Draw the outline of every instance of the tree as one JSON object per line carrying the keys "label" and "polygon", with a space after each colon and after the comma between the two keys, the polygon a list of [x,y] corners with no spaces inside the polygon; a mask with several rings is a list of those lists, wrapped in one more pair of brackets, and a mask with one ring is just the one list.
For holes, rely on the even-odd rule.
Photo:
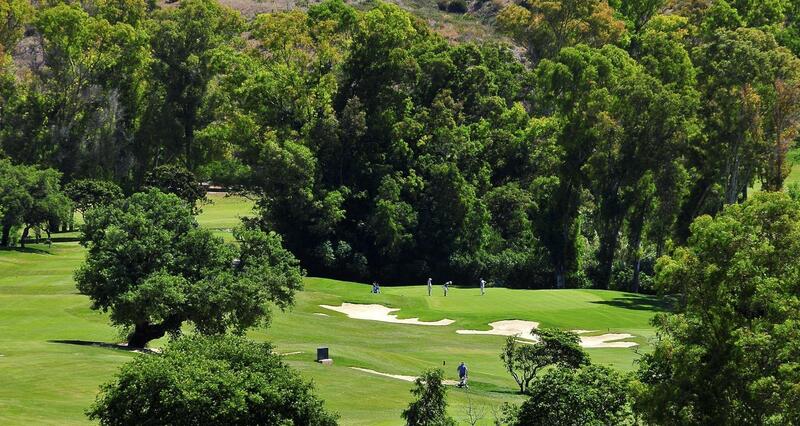
{"label": "tree", "polygon": [[[638,72],[638,65],[622,50],[611,45],[596,49],[581,45],[577,47],[564,48],[555,58],[541,61],[536,69],[537,86],[542,90],[537,103],[542,112],[562,121],[564,127],[558,134],[558,146],[563,152],[558,172],[558,185],[551,196],[544,200],[545,208],[535,224],[543,243],[550,253],[555,271],[555,287],[564,288],[577,274],[579,223],[579,211],[585,200],[584,188],[591,184],[608,187],[599,190],[612,194],[610,198],[597,203],[608,202],[603,208],[607,210],[619,210],[614,204],[619,201],[617,187],[621,175],[615,175],[613,180],[592,180],[586,171],[591,171],[591,163],[615,166],[613,149],[619,145],[622,134],[615,109],[621,102],[621,82],[627,81],[626,77]],[[613,225],[603,230],[612,235]],[[620,218],[605,217],[618,223]],[[624,162],[621,166],[626,169],[629,164]],[[612,161],[605,161],[610,154]]]}
{"label": "tree", "polygon": [[443,371],[439,369],[425,371],[422,375],[415,380],[411,393],[416,397],[402,413],[402,416],[408,426],[448,426],[455,425],[455,421],[447,415],[446,410],[447,405],[446,398],[446,389],[443,383]]}
{"label": "tree", "polygon": [[531,383],[542,368],[552,365],[557,365],[570,368],[576,368],[589,362],[588,356],[580,346],[580,339],[575,333],[553,329],[535,329],[531,332],[538,337],[538,342],[533,344],[523,343],[518,340],[518,336],[508,336],[500,357],[506,369],[520,387],[520,393],[528,393],[531,389]]}
{"label": "tree", "polygon": [[796,339],[800,331],[800,289],[798,285],[800,237],[800,205],[784,193],[758,193],[742,204],[728,206],[715,217],[701,216],[693,222],[687,246],[679,248],[671,255],[660,259],[657,266],[657,283],[662,291],[681,295],[679,311],[672,315],[660,315],[653,321],[658,331],[653,353],[644,355],[637,375],[642,384],[637,391],[637,407],[649,422],[661,424],[794,424],[800,421],[800,394],[797,389],[800,354]]}
{"label": "tree", "polygon": [[656,15],[668,0],[617,0],[609,3],[618,5],[616,9],[633,24],[633,29],[637,32],[643,28],[652,17]]}
{"label": "tree", "polygon": [[52,230],[57,230],[60,223],[68,221],[73,209],[71,201],[61,189],[60,185],[61,175],[58,171],[51,169],[38,170],[32,169],[29,181],[26,186],[26,190],[30,193],[32,202],[23,215],[24,228],[19,244],[24,247],[30,229],[35,228],[38,236],[40,229],[44,229],[49,239]]}
{"label": "tree", "polygon": [[12,53],[17,43],[24,33],[24,29],[26,24],[33,14],[33,9],[29,1],[23,0],[8,0],[0,4],[0,65],[5,55]]}
{"label": "tree", "polygon": [[536,379],[529,392],[530,396],[514,414],[510,426],[534,426],[541,425],[566,426],[635,424],[629,394],[629,383],[626,376],[608,367],[592,365],[588,365],[577,369],[557,367],[547,371],[542,377]]}
{"label": "tree", "polygon": [[186,336],[169,345],[162,354],[140,354],[120,369],[114,380],[102,386],[101,392],[87,413],[89,417],[103,425],[158,424],[188,425],[193,424],[264,425],[290,424],[319,426],[336,424],[336,416],[326,411],[321,400],[313,392],[313,386],[282,361],[269,344],[253,342],[240,337],[226,336],[206,337]]}
{"label": "tree", "polygon": [[583,43],[596,47],[614,43],[625,35],[625,25],[614,16],[614,12],[606,0],[535,0],[531,1],[520,1],[505,7],[497,17],[500,27],[511,34],[513,38],[526,46],[529,54],[535,62],[555,56],[562,48]]}
{"label": "tree", "polygon": [[765,136],[771,139],[772,145],[762,181],[764,190],[778,191],[782,189],[784,181],[791,171],[791,161],[787,158],[787,154],[800,134],[800,83],[793,81],[787,82],[777,78],[772,89],[767,97],[768,109],[766,120]]}
{"label": "tree", "polygon": [[87,179],[78,179],[67,184],[64,188],[65,192],[74,204],[76,210],[83,213],[92,208],[109,204],[116,200],[123,198],[123,194],[121,188],[113,182],[103,180]]}
{"label": "tree", "polygon": [[[213,0],[181,1],[177,7],[156,10],[148,24],[153,60],[151,70],[155,85],[150,94],[149,109],[140,136],[158,152],[144,151],[139,155],[152,155],[156,161],[181,161],[189,171],[194,172],[203,159],[204,149],[196,146],[195,133],[204,123],[200,114],[200,109],[208,91],[210,83],[216,72],[211,63],[216,50],[233,42],[243,29],[243,22],[239,14]],[[160,163],[147,164],[148,168]]]}
{"label": "tree", "polygon": [[87,212],[81,234],[81,244],[89,250],[86,261],[75,273],[77,289],[91,298],[93,310],[110,311],[111,323],[129,328],[128,345],[142,349],[150,340],[162,337],[167,333],[178,334],[184,322],[191,322],[197,331],[204,334],[218,334],[230,330],[241,332],[269,318],[269,302],[284,310],[293,304],[294,294],[302,285],[302,273],[295,258],[283,249],[279,236],[245,228],[237,229],[234,234],[239,246],[228,245],[209,231],[199,228],[192,214],[191,206],[176,196],[153,189]]}
{"label": "tree", "polygon": [[[58,168],[68,179],[87,176],[121,180],[127,177],[133,142],[132,138],[138,124],[140,98],[145,89],[143,69],[150,59],[147,47],[147,36],[142,29],[123,22],[112,23],[98,15],[92,16],[78,4],[55,3],[50,7],[44,7],[37,13],[34,26],[42,44],[44,64],[32,68],[33,76],[28,92],[20,99],[17,113],[24,124],[9,128],[4,144],[9,155],[18,161],[37,162]],[[100,2],[98,12],[105,10],[104,2]]]}
{"label": "tree", "polygon": [[67,220],[72,209],[71,202],[61,190],[60,185],[61,173],[52,169],[38,169],[32,166],[14,165],[7,159],[0,159],[0,206],[2,233],[2,238],[0,246],[7,247],[11,244],[11,231],[16,227],[23,227],[23,232],[20,243],[23,248],[30,229],[44,229],[49,235],[52,227],[56,227],[59,222]]}
{"label": "tree", "polygon": [[0,159],[0,213],[3,214],[1,223],[2,227],[2,240],[0,240],[0,246],[7,247],[11,244],[11,231],[13,227],[23,224],[25,214],[33,203],[33,199],[29,191],[27,190],[30,170],[28,168],[13,165],[9,159]]}
{"label": "tree", "polygon": [[[689,165],[696,168],[699,175],[695,180],[679,220],[678,237],[685,242],[692,219],[706,213],[715,214],[723,205],[740,202],[747,198],[748,189],[759,175],[769,176],[768,188],[782,183],[783,151],[787,136],[794,132],[796,100],[792,95],[781,100],[776,91],[776,81],[793,80],[800,65],[795,57],[778,44],[771,34],[752,28],[721,28],[708,35],[706,40],[694,51],[693,60],[699,67],[698,84],[704,101],[700,110],[704,133]],[[792,94],[784,91],[783,96]]]}
{"label": "tree", "polygon": [[190,204],[195,212],[200,207],[196,204],[207,201],[206,196],[207,192],[205,188],[198,180],[195,174],[185,168],[174,165],[162,165],[152,170],[146,175],[144,183],[145,189],[150,188],[156,188],[165,193],[169,193],[173,194]]}

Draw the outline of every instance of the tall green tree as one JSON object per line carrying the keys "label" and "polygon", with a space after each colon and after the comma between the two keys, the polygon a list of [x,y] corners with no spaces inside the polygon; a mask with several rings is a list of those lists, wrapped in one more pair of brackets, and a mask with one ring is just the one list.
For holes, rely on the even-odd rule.
{"label": "tall green tree", "polygon": [[[131,158],[132,137],[138,115],[138,101],[143,84],[142,71],[148,57],[146,46],[147,37],[141,29],[124,22],[112,23],[100,16],[92,16],[78,5],[59,4],[39,10],[33,24],[42,41],[44,65],[36,68],[26,93],[15,104],[13,112],[23,123],[15,123],[7,128],[3,138],[4,149],[15,160],[57,167],[68,179],[87,175],[123,179],[129,170],[127,160]],[[23,122],[29,115],[32,122]]]}
{"label": "tall green tree", "polygon": [[709,424],[794,424],[800,420],[797,401],[800,397],[797,389],[800,354],[797,344],[800,304],[797,255],[800,230],[800,205],[782,193],[758,193],[740,205],[729,205],[714,218],[704,215],[693,222],[687,247],[678,248],[672,256],[659,259],[657,281],[663,291],[680,294],[682,301],[675,315],[660,315],[655,321],[658,332],[653,352],[643,357],[638,374],[642,384],[636,397],[638,409],[653,423]]}
{"label": "tall green tree", "polygon": [[204,148],[197,146],[194,133],[205,124],[199,113],[215,73],[212,63],[215,50],[235,42],[244,27],[240,14],[212,0],[181,1],[177,7],[157,10],[147,25],[153,60],[150,66],[153,83],[142,129],[138,135],[140,162],[147,162],[143,171],[165,162],[182,162],[188,170],[193,171],[204,161]]}

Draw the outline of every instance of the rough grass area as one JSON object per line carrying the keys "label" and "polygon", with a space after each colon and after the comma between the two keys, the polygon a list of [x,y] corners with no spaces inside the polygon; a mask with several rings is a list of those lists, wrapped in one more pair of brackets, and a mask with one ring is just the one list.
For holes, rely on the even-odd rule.
{"label": "rough grass area", "polygon": [[[433,297],[427,297],[424,285],[384,288],[379,296],[371,294],[369,285],[309,277],[293,311],[275,314],[270,328],[252,330],[250,338],[273,341],[279,353],[301,352],[285,356],[287,361],[314,382],[329,408],[342,414],[341,424],[380,425],[401,424],[400,413],[410,400],[410,383],[350,369],[360,367],[391,374],[418,375],[424,368],[443,367],[449,380],[455,378],[458,361],[464,361],[470,366],[471,390],[450,389],[449,394],[451,415],[463,421],[467,404],[485,408],[484,424],[490,424],[493,408],[506,401],[520,402],[513,381],[504,371],[498,356],[504,337],[455,334],[455,329],[488,329],[488,322],[506,319],[521,319],[541,322],[541,326],[632,333],[639,349],[588,349],[595,362],[612,365],[622,370],[632,370],[638,350],[647,350],[647,339],[653,335],[648,320],[666,306],[659,299],[617,292],[583,290],[535,291],[488,288],[485,297],[473,288],[452,288],[445,299],[437,285]],[[45,245],[32,245],[29,249],[0,251],[0,424],[87,424],[83,412],[92,402],[100,384],[109,380],[121,364],[137,355],[107,346],[120,341],[119,331],[108,325],[106,315],[89,310],[89,299],[76,293],[71,274],[84,258],[84,250],[75,242],[56,242],[50,249]],[[378,303],[397,308],[400,318],[419,317],[423,320],[454,319],[453,325],[432,327],[397,324],[351,319],[343,314],[319,308],[320,304],[338,305],[343,302]],[[253,204],[243,199],[212,196],[215,204],[205,206],[200,223],[225,235],[237,222],[237,217],[249,214]],[[315,348],[328,345],[335,365],[325,367],[314,362]],[[166,341],[155,341],[154,346],[164,345]]]}

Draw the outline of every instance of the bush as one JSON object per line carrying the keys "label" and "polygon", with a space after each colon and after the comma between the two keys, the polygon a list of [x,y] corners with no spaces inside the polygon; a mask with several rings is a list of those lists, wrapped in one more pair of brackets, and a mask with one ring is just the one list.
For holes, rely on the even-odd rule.
{"label": "bush", "polygon": [[631,424],[633,416],[628,395],[629,388],[627,379],[621,374],[607,367],[591,365],[576,370],[568,368],[554,368],[535,380],[530,392],[531,397],[515,412],[516,419],[511,422],[512,426],[520,426],[603,425]]}
{"label": "bush", "polygon": [[449,4],[448,0],[437,0],[437,5],[440,11],[447,11]]}
{"label": "bush", "polygon": [[124,366],[113,381],[103,386],[95,403],[88,411],[88,417],[105,425],[209,425],[213,424],[236,425],[336,425],[336,417],[325,410],[322,401],[314,395],[312,385],[304,380],[275,354],[269,344],[252,342],[240,337],[224,336],[211,338],[196,336],[181,338],[159,355],[142,354]]}
{"label": "bush", "polygon": [[446,391],[443,381],[443,371],[440,369],[425,371],[423,375],[415,380],[415,385],[411,392],[416,398],[402,414],[408,426],[455,426],[455,421],[447,415],[446,410],[447,405],[446,398]]}
{"label": "bush", "polygon": [[465,0],[451,0],[446,10],[451,13],[458,13],[462,14],[468,12],[468,7]]}

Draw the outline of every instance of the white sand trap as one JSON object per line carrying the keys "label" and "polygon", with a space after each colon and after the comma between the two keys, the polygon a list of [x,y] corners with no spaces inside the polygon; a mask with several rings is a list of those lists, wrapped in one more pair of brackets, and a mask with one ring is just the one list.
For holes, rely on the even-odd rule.
{"label": "white sand trap", "polygon": [[320,307],[346,314],[349,318],[404,324],[438,326],[446,326],[451,324],[455,321],[448,319],[443,319],[438,321],[428,322],[421,321],[417,318],[402,319],[398,319],[397,316],[391,313],[399,310],[399,308],[391,308],[378,304],[358,304],[344,303],[340,306],[320,305]]}
{"label": "white sand trap", "polygon": [[493,335],[510,336],[519,335],[520,338],[528,340],[538,340],[536,336],[530,333],[532,330],[538,328],[539,324],[538,322],[519,320],[503,320],[490,323],[491,329],[483,331],[479,330],[457,330],[456,333],[461,334],[476,334]]}
{"label": "white sand trap", "polygon": [[[417,378],[416,376],[400,375],[379,372],[374,370],[356,367],[349,367],[352,369],[371,374],[386,377],[392,378],[409,382],[414,382]],[[454,386],[458,385],[458,381],[452,380],[443,380],[443,384],[447,385]]]}
{"label": "white sand trap", "polygon": [[581,336],[581,346],[585,348],[627,348],[637,346],[636,342],[620,341],[620,340],[632,338],[632,334],[622,333],[616,334],[606,334],[595,336]]}
{"label": "white sand trap", "polygon": [[[536,342],[539,338],[530,332],[534,329],[538,328],[539,322],[519,320],[504,320],[490,323],[491,330],[457,330],[456,333],[461,334],[469,334],[492,335],[511,336],[518,335],[520,339]],[[625,334],[606,334],[595,336],[581,336],[581,346],[585,348],[626,348],[638,345],[632,342],[619,341],[633,337],[631,334],[623,333]],[[578,334],[584,334],[594,332],[591,330],[572,330]]]}
{"label": "white sand trap", "polygon": [[315,314],[313,315],[328,317],[329,315],[325,313],[317,312],[316,312],[312,314]]}
{"label": "white sand trap", "polygon": [[288,356],[300,354],[304,353],[301,351],[292,351],[294,352],[280,353],[277,355],[282,356]]}

